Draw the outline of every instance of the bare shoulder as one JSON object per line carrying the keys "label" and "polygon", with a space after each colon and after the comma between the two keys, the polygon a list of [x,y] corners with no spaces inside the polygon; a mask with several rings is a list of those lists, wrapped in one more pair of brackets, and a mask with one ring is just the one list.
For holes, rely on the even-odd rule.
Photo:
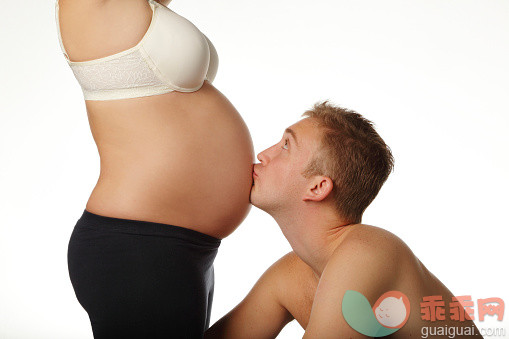
{"label": "bare shoulder", "polygon": [[348,232],[344,233],[342,241],[338,245],[327,263],[321,275],[314,299],[308,327],[307,326],[305,338],[348,337],[359,337],[359,333],[353,330],[347,323],[343,315],[342,303],[344,297],[348,291],[354,291],[363,295],[372,306],[383,293],[396,289],[399,277],[402,273],[401,259],[405,257],[405,245],[397,236],[381,228],[367,225],[354,225]]}
{"label": "bare shoulder", "polygon": [[414,255],[404,241],[391,232],[379,227],[368,225],[359,224],[346,234],[343,240],[338,246],[324,269],[321,280],[329,280],[347,289],[363,288],[367,298],[378,297],[381,293],[393,288],[406,265],[404,263],[414,260]]}
{"label": "bare shoulder", "polygon": [[[346,234],[343,241],[341,242],[333,256],[340,256],[348,251],[357,251],[356,254],[361,254],[363,253],[377,255],[383,254],[384,259],[385,258],[407,254],[411,252],[409,248],[403,240],[393,233],[382,228],[370,225],[361,224],[353,226],[355,228]],[[360,249],[363,251],[359,253]]]}
{"label": "bare shoulder", "polygon": [[279,295],[282,297],[287,294],[291,294],[292,289],[299,288],[306,286],[318,281],[318,279],[310,267],[292,251],[283,256],[267,269],[266,273],[271,276],[271,279],[274,280]]}
{"label": "bare shoulder", "polygon": [[298,257],[296,253],[292,251],[288,253],[275,262],[273,266],[280,271],[286,274],[299,274],[303,273],[312,274],[311,268],[303,261]]}
{"label": "bare shoulder", "polygon": [[298,313],[292,312],[292,308],[287,305],[287,294],[289,290],[294,292],[294,299],[299,299],[300,295],[295,289],[295,285],[290,283],[292,278],[298,281],[303,277],[298,277],[305,269],[296,255],[291,252],[282,257],[269,267],[262,275],[245,298],[232,310],[207,330],[205,338],[275,338],[284,326],[295,318],[301,321],[303,317]]}
{"label": "bare shoulder", "polygon": [[152,18],[152,11],[148,1],[144,0],[58,0],[60,29],[63,45],[71,61],[88,61],[104,57],[121,52],[135,46],[143,37],[147,31]]}
{"label": "bare shoulder", "polygon": [[258,280],[253,289],[254,292],[263,291],[271,295],[279,303],[284,303],[285,297],[294,295],[295,290],[305,286],[309,285],[312,280],[318,281],[311,268],[306,264],[292,251],[288,253],[276,261],[269,267],[266,270]]}

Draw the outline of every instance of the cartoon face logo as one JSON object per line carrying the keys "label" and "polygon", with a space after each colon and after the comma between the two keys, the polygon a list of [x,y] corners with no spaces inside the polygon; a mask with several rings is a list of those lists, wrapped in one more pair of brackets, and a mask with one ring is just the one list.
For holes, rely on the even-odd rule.
{"label": "cartoon face logo", "polygon": [[385,293],[378,299],[373,308],[377,321],[382,325],[389,328],[401,328],[407,321],[409,314],[409,302],[407,297],[402,293],[398,291],[391,291]]}
{"label": "cartoon face logo", "polygon": [[389,335],[397,331],[404,326],[408,319],[410,314],[410,302],[406,295],[399,291],[391,291],[384,293],[378,299],[372,308],[369,302],[361,293],[351,290],[347,290],[343,296],[342,305],[343,316],[349,325],[358,332],[371,337],[381,337]]}

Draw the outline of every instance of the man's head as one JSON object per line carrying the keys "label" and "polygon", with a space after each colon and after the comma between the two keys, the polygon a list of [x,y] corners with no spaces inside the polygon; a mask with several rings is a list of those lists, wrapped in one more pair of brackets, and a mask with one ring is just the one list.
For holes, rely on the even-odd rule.
{"label": "man's head", "polygon": [[251,203],[273,215],[283,211],[295,211],[301,204],[320,202],[323,206],[327,205],[334,209],[341,219],[349,223],[360,223],[364,211],[376,196],[392,170],[394,161],[390,149],[374,129],[372,123],[356,112],[338,107],[325,102],[316,105],[310,110],[303,113],[306,118],[287,128],[280,142],[260,153],[258,157],[261,163],[254,166],[254,182],[251,194]]}

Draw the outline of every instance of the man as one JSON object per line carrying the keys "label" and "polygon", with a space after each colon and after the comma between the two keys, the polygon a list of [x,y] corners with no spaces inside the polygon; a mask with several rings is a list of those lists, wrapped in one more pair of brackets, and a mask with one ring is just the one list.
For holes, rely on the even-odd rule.
{"label": "man", "polygon": [[[372,123],[355,112],[337,107],[324,102],[303,114],[306,118],[287,128],[281,141],[257,155],[260,163],[254,165],[251,203],[267,212],[275,219],[293,250],[271,266],[261,277],[243,301],[207,331],[206,338],[274,338],[289,321],[296,319],[305,330],[304,338],[358,338],[378,336],[405,338],[421,336],[422,327],[458,327],[457,333],[469,331],[482,338],[468,315],[462,313],[463,321],[452,321],[447,307],[454,296],[417,258],[403,241],[391,233],[378,227],[361,224],[362,214],[378,193],[393,167],[393,158],[389,148],[373,128]],[[424,297],[441,296],[444,307],[430,310],[429,321],[422,319],[421,306]]]}

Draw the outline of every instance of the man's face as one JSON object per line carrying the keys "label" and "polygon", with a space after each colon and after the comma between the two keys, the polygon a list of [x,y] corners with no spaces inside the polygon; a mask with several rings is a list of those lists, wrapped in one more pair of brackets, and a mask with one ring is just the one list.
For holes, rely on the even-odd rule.
{"label": "man's face", "polygon": [[251,200],[252,204],[269,213],[283,209],[299,203],[309,186],[309,179],[305,178],[302,174],[320,146],[321,130],[316,120],[309,118],[305,118],[286,129],[281,140],[276,144],[260,153],[257,157],[260,163],[254,165],[253,174],[253,186],[251,192]]}

